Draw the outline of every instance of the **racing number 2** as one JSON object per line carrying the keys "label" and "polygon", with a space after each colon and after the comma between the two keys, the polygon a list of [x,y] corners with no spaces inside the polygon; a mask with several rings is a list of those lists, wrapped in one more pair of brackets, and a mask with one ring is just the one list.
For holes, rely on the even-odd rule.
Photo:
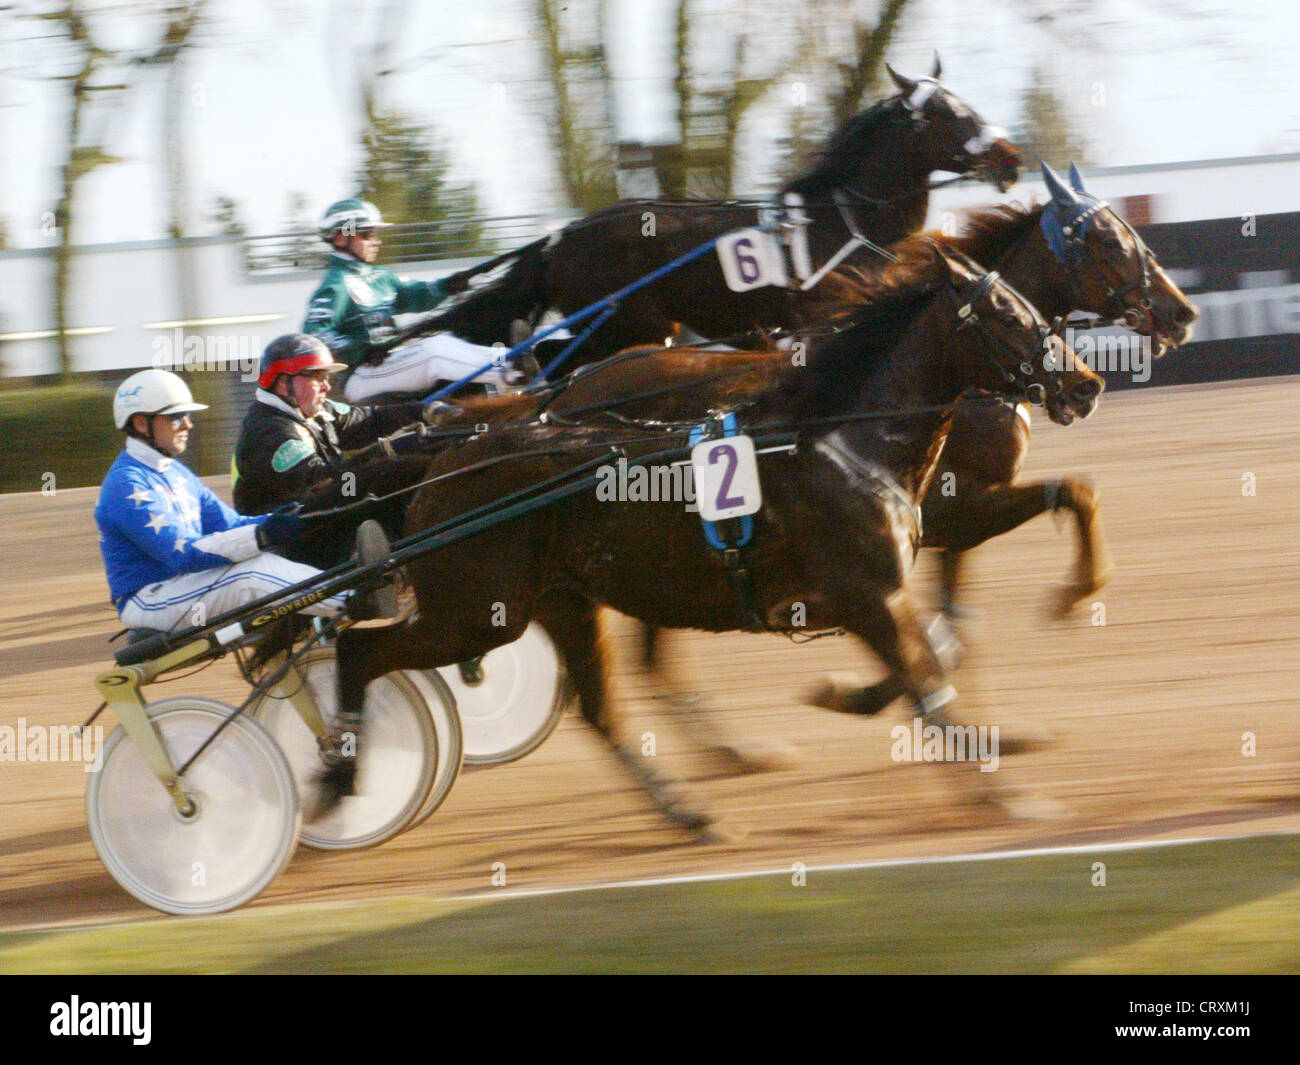
{"label": "racing number 2", "polygon": [[691,455],[699,514],[705,521],[717,521],[756,513],[761,507],[761,492],[753,439],[743,435],[703,441],[695,445]]}
{"label": "racing number 2", "polygon": [[710,464],[716,464],[720,458],[727,462],[727,468],[724,472],[716,499],[716,508],[722,510],[745,505],[744,496],[732,497],[728,495],[737,466],[738,460],[735,447],[725,443],[719,445],[711,450],[709,457]]}

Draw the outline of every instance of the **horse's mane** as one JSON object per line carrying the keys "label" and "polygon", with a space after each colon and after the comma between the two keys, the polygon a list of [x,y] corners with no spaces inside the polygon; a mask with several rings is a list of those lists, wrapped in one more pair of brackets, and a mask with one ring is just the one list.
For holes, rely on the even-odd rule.
{"label": "horse's mane", "polygon": [[844,122],[829,138],[809,169],[783,186],[780,193],[794,192],[804,194],[823,193],[832,188],[843,185],[851,176],[853,165],[860,157],[860,144],[863,139],[874,133],[888,121],[887,108],[898,99],[894,96],[880,101]]}
{"label": "horse's mane", "polygon": [[889,357],[947,276],[939,260],[937,242],[925,235],[915,235],[893,245],[891,250],[900,260],[877,272],[850,270],[841,272],[840,299],[823,307],[818,319],[835,325],[836,332],[813,340],[806,366],[789,366],[761,405],[779,408],[782,415],[803,418],[834,416],[850,408],[858,398],[857,383]]}
{"label": "horse's mane", "polygon": [[1046,204],[1027,207],[1020,204],[990,206],[970,213],[966,218],[962,231],[955,236],[936,236],[941,242],[962,252],[978,262],[992,267],[1027,230],[1040,224],[1041,217]]}

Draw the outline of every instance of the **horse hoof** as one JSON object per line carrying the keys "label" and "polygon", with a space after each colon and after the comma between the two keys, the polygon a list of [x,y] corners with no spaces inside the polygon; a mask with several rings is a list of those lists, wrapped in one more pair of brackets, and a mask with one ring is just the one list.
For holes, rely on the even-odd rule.
{"label": "horse hoof", "polygon": [[1030,726],[1008,731],[999,729],[998,740],[998,752],[1000,756],[1023,754],[1051,746],[1053,742],[1052,734],[1046,729]]}
{"label": "horse hoof", "polygon": [[756,741],[747,743],[728,746],[723,749],[725,754],[738,766],[751,773],[784,771],[796,768],[803,764],[804,759],[801,751],[794,745],[780,741]]}
{"label": "horse hoof", "polygon": [[343,799],[355,793],[356,765],[355,758],[347,758],[331,763],[317,775],[314,801],[308,803],[304,813],[304,822],[312,823],[325,817],[338,808]]}
{"label": "horse hoof", "polygon": [[701,838],[714,827],[714,819],[703,811],[680,801],[675,801],[664,806],[663,810],[667,817],[675,824],[682,828],[694,833]]}
{"label": "horse hoof", "polygon": [[858,714],[862,712],[857,708],[855,701],[864,690],[860,679],[851,674],[838,673],[829,675],[823,683],[805,698],[804,702],[809,705],[842,713]]}
{"label": "horse hoof", "polygon": [[1076,584],[1072,584],[1058,587],[1049,602],[1048,614],[1051,619],[1057,621],[1066,620],[1075,610],[1083,600],[1093,593],[1096,589],[1086,585]]}
{"label": "horse hoof", "polygon": [[697,841],[706,844],[733,845],[744,841],[750,833],[750,826],[726,817],[703,827],[697,833]]}

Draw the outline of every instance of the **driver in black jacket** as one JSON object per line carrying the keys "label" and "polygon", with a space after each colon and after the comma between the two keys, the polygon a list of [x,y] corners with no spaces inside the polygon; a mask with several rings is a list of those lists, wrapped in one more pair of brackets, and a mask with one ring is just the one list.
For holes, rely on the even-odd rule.
{"label": "driver in black jacket", "polygon": [[[379,454],[391,455],[416,451],[430,424],[459,409],[447,404],[424,404],[418,401],[376,406],[351,406],[328,399],[331,374],[347,369],[318,338],[298,332],[278,338],[267,347],[261,359],[255,400],[243,424],[232,462],[232,489],[236,509],[242,514],[263,514],[300,499],[312,489],[338,480],[348,467]],[[345,458],[345,451],[362,453]]]}

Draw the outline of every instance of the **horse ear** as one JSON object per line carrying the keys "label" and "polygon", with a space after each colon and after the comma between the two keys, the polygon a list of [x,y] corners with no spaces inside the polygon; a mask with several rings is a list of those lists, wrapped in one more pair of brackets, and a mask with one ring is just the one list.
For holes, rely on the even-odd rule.
{"label": "horse ear", "polygon": [[886,62],[885,68],[890,77],[903,95],[910,97],[917,84],[916,82],[903,76],[898,73]]}
{"label": "horse ear", "polygon": [[940,276],[952,284],[958,283],[954,270],[954,263],[947,250],[936,241],[932,243],[931,250],[941,272]]}
{"label": "horse ear", "polygon": [[1076,163],[1072,161],[1070,164],[1068,175],[1070,185],[1076,193],[1086,193],[1082,175]]}
{"label": "horse ear", "polygon": [[1077,202],[1076,198],[1071,190],[1065,186],[1059,177],[1046,162],[1042,161],[1040,165],[1044,182],[1053,200],[1067,205]]}
{"label": "horse ear", "polygon": [[939,55],[936,49],[934,56],[934,60],[932,72],[930,76],[936,81],[940,79],[942,70]]}

